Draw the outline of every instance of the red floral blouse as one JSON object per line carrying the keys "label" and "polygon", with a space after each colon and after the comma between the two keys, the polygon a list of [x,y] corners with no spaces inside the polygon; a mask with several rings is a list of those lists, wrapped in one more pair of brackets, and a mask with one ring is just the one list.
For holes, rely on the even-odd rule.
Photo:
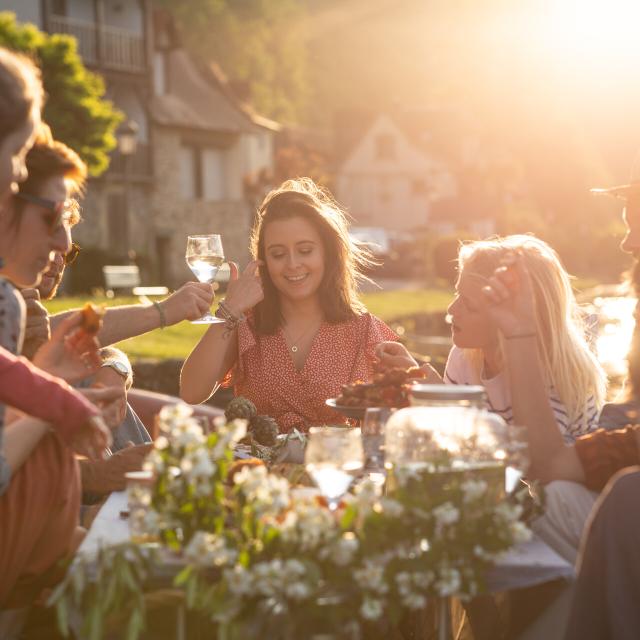
{"label": "red floral blouse", "polygon": [[256,406],[259,414],[272,416],[278,423],[282,432],[288,432],[295,428],[305,431],[312,425],[345,423],[345,418],[325,405],[325,400],[339,396],[342,385],[360,380],[367,380],[372,377],[376,345],[383,341],[398,340],[397,335],[379,319],[368,312],[347,322],[335,324],[324,322],[317,333],[304,366],[300,371],[296,369],[282,331],[269,335],[258,335],[254,332],[251,320],[241,323],[238,329],[238,358],[236,364],[223,383],[226,387],[233,385],[235,395],[249,398]]}

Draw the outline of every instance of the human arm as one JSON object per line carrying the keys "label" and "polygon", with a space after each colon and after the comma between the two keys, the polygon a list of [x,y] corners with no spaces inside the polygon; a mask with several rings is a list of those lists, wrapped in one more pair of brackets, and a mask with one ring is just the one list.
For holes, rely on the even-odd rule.
{"label": "human arm", "polygon": [[[211,285],[204,283],[188,282],[162,301],[158,302],[162,312],[153,304],[147,305],[140,304],[134,305],[126,305],[107,308],[103,320],[102,326],[97,335],[100,344],[104,346],[114,344],[123,340],[143,334],[161,327],[163,323],[163,313],[165,326],[171,326],[185,320],[193,320],[202,316],[210,307],[213,301],[213,293]],[[71,312],[67,311],[50,316],[51,327],[53,331]]]}
{"label": "human arm", "polygon": [[425,383],[442,383],[442,378],[434,368],[427,363],[420,366],[403,344],[395,341],[386,341],[378,344],[376,348],[376,355],[384,367],[389,368],[397,368],[408,369],[414,367],[420,367],[426,374]]}
{"label": "human arm", "polygon": [[51,335],[49,315],[46,309],[41,303],[39,290],[32,287],[19,291],[25,301],[26,311],[25,333],[22,348],[22,355],[31,360],[40,347],[50,339]]}
{"label": "human arm", "polygon": [[[3,452],[4,460],[14,474],[31,454],[42,438],[50,430],[50,425],[44,421],[30,416],[25,416],[4,427],[3,440]],[[99,416],[91,416],[72,435],[68,442],[71,449],[77,453],[93,459],[99,458],[104,450],[110,445],[111,439],[107,428]]]}
{"label": "human arm", "polygon": [[115,491],[125,490],[126,486],[125,472],[142,470],[142,465],[146,456],[153,447],[153,444],[135,445],[131,444],[105,459],[91,460],[81,460],[80,465],[82,492],[86,493],[102,495]]}
{"label": "human arm", "polygon": [[[237,328],[230,332],[225,324],[218,323],[211,325],[187,358],[181,370],[180,385],[180,397],[189,404],[199,404],[210,397],[226,374],[236,362],[238,349],[237,338]],[[251,261],[239,278],[236,266],[231,262],[231,277],[225,299],[225,305],[234,316],[240,317],[264,298],[261,280],[258,274],[259,261]]]}
{"label": "human arm", "polygon": [[554,480],[569,480],[584,483],[584,470],[574,447],[566,445],[550,401],[548,383],[545,377],[538,346],[538,329],[536,319],[536,305],[531,278],[520,256],[514,254],[507,257],[506,263],[499,267],[487,281],[478,300],[480,304],[485,304],[486,308],[502,335],[503,341],[506,374],[509,384],[515,424],[526,427],[530,461],[529,476],[547,482]]}

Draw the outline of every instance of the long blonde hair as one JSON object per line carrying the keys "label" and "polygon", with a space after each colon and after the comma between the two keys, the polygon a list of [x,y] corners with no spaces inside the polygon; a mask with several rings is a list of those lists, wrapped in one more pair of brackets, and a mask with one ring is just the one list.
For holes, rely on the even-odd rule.
{"label": "long blonde hair", "polygon": [[[547,385],[553,388],[567,409],[569,421],[574,422],[581,418],[586,424],[587,416],[586,406],[590,397],[594,398],[596,406],[600,408],[604,401],[606,390],[606,375],[586,341],[585,318],[576,301],[568,274],[562,265],[558,255],[547,243],[530,235],[513,235],[472,242],[461,245],[458,256],[458,267],[460,275],[466,270],[489,278],[508,253],[519,253],[531,277],[536,305],[536,320],[538,336],[538,349]],[[479,377],[483,364],[483,353],[476,349],[466,349],[465,353]],[[500,348],[503,354],[504,343],[501,336]]]}

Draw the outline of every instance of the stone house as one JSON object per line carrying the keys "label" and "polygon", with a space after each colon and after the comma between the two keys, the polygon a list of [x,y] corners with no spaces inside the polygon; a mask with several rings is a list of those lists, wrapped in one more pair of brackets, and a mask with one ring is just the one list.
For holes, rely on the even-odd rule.
{"label": "stone house", "polygon": [[98,178],[91,179],[83,205],[84,222],[73,233],[83,248],[101,249],[110,263],[127,263],[135,255],[146,284],[164,284],[174,287],[192,277],[185,263],[186,236],[190,233],[222,233],[227,257],[243,264],[248,258],[248,238],[253,214],[243,194],[244,177],[273,167],[274,135],[279,125],[259,116],[233,96],[223,75],[215,68],[200,64],[183,48],[168,14],[153,8],[150,0],[0,0],[0,10],[13,10],[19,20],[31,22],[45,31],[71,34],[78,39],[78,50],[88,68],[104,76],[108,97],[138,126],[136,152],[126,156],[114,150],[109,170]]}

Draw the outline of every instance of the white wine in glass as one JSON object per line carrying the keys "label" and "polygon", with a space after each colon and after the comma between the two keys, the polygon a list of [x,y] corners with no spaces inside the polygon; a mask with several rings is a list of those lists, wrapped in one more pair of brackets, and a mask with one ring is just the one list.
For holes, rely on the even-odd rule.
{"label": "white wine in glass", "polygon": [[[224,262],[224,253],[222,243],[221,236],[217,234],[211,234],[207,235],[192,235],[188,236],[186,255],[186,260],[189,267],[199,281],[211,284],[215,281],[215,278],[219,268]],[[195,324],[211,324],[224,322],[225,321],[213,315],[209,312],[198,319],[191,322]]]}
{"label": "white wine in glass", "polygon": [[309,438],[305,453],[305,465],[307,470],[328,502],[329,508],[332,512],[337,509],[340,499],[346,492],[354,479],[355,474],[362,470],[364,460],[361,435],[360,429],[337,427],[312,427],[309,431]]}

